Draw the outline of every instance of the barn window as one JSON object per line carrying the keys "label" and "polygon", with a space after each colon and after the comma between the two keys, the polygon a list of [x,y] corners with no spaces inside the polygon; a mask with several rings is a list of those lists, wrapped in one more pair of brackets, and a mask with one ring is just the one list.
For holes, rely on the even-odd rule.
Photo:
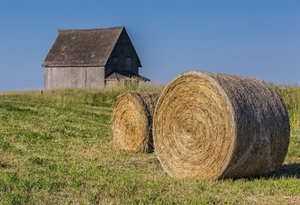
{"label": "barn window", "polygon": [[126,69],[130,70],[131,69],[131,65],[132,61],[131,63],[131,59],[132,58],[128,57],[126,59]]}
{"label": "barn window", "polygon": [[116,57],[113,57],[113,67],[114,69],[118,69],[118,59],[119,61],[118,57],[114,56]]}

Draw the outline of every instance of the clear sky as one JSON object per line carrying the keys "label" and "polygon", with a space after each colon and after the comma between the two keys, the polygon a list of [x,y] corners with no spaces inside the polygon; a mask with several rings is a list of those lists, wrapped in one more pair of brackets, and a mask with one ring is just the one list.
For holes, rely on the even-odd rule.
{"label": "clear sky", "polygon": [[295,85],[300,85],[300,0],[159,0],[44,0],[0,0],[1,35],[0,40],[0,91],[43,89],[44,83],[44,70],[42,64],[57,36],[59,29],[71,29],[102,28],[120,26],[125,26],[142,63],[140,74],[148,78],[153,82],[166,84],[173,78],[183,72],[191,70],[198,70],[254,77],[278,84]]}

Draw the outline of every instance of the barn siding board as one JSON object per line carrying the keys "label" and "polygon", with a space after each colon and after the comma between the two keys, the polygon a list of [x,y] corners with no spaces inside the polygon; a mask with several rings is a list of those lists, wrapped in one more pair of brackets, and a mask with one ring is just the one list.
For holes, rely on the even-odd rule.
{"label": "barn siding board", "polygon": [[90,89],[99,88],[104,88],[104,83],[105,67],[46,67],[45,70],[45,89],[49,89],[70,88],[92,88]]}
{"label": "barn siding board", "polygon": [[104,82],[105,76],[105,67],[87,67],[87,75],[86,73],[87,81],[86,88],[94,89],[97,88],[104,88],[105,84],[105,80]]}

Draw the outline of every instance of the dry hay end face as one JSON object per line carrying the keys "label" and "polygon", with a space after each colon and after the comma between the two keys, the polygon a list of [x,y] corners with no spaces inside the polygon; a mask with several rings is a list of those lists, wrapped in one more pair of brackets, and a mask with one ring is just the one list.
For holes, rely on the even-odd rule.
{"label": "dry hay end face", "polygon": [[269,174],[278,170],[282,164],[287,153],[289,143],[290,129],[287,111],[280,97],[269,85],[258,79],[236,76],[195,71],[191,71],[182,74],[174,79],[168,84],[158,100],[153,121],[154,144],[159,160],[169,175],[178,178],[193,178],[209,180],[215,179],[249,177]]}
{"label": "dry hay end face", "polygon": [[140,93],[129,91],[118,97],[118,99],[113,112],[112,126],[113,130],[113,139],[115,148],[117,149],[135,152],[153,152],[152,122],[152,117],[154,112],[155,106],[159,96],[159,93]]}

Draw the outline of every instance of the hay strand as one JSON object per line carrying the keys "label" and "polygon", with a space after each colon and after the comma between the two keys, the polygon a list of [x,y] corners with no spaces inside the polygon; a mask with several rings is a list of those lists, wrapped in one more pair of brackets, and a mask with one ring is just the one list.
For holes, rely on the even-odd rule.
{"label": "hay strand", "polygon": [[152,123],[152,119],[155,108],[156,103],[159,97],[159,93],[141,93],[130,91],[118,97],[117,102],[114,108],[113,115],[112,123],[113,133],[113,139],[115,148],[128,151],[135,152],[152,152],[153,150]]}
{"label": "hay strand", "polygon": [[271,86],[259,79],[222,74],[195,71],[191,71],[179,75],[168,84],[162,93],[158,101],[153,120],[153,133],[155,150],[162,165],[169,175],[178,178],[194,178],[208,180],[230,178],[251,177],[270,174],[278,170],[281,166],[287,153],[289,143],[290,129],[288,114],[284,104],[280,97]]}

